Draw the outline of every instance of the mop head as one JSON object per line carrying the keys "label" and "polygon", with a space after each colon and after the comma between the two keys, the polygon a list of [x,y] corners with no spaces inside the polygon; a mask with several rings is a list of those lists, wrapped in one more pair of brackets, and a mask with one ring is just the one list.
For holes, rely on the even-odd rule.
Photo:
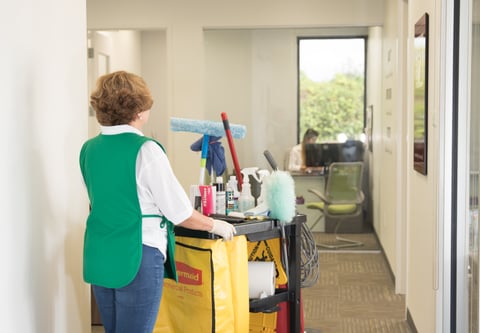
{"label": "mop head", "polygon": [[296,202],[294,180],[288,172],[282,171],[273,171],[270,176],[264,178],[265,189],[265,201],[270,210],[270,216],[284,223],[290,223],[296,214]]}
{"label": "mop head", "polygon": [[[172,131],[177,131],[197,133],[204,135],[208,135],[212,136],[223,137],[226,135],[224,126],[222,122],[215,122],[211,121],[197,120],[181,118],[177,118],[171,117],[170,123]],[[232,137],[236,139],[244,139],[246,132],[246,127],[242,125],[230,124],[230,129]]]}
{"label": "mop head", "polygon": [[[224,149],[219,141],[220,137],[214,136],[209,136],[209,145],[207,153],[206,162],[206,169],[209,175],[211,175],[213,170],[217,176],[221,176],[226,169],[226,163],[224,153]],[[190,147],[192,151],[202,151],[203,137],[193,143]]]}

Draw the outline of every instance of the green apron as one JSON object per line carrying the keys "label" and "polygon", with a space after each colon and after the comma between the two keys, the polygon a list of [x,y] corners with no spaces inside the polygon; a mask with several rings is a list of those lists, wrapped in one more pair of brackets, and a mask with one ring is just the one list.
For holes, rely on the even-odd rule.
{"label": "green apron", "polygon": [[[80,165],[90,200],[91,210],[87,220],[87,225],[84,238],[84,255],[83,270],[84,280],[89,283],[110,288],[118,288],[123,287],[130,283],[136,275],[140,266],[142,255],[142,216],[137,192],[136,175],[136,161],[139,150],[145,142],[150,140],[155,142],[163,149],[161,144],[150,138],[133,133],[124,133],[115,135],[100,135],[87,141],[83,146],[80,153]],[[175,242],[173,230],[174,225],[163,216],[161,226],[166,224],[168,233],[168,243],[167,258],[165,268],[165,277],[177,280],[174,256],[174,250]]]}

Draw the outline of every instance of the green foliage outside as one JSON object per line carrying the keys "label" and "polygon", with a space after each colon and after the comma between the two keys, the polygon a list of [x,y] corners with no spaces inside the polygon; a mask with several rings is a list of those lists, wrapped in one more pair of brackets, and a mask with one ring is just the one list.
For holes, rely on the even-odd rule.
{"label": "green foliage outside", "polygon": [[301,140],[305,131],[309,128],[315,128],[320,134],[317,142],[326,141],[336,141],[338,133],[345,133],[348,138],[353,138],[358,139],[359,135],[363,133],[364,123],[364,76],[355,74],[338,74],[331,80],[327,82],[316,82],[311,80],[301,71],[300,78],[300,131],[299,135]]}
{"label": "green foliage outside", "polygon": [[424,140],[425,126],[425,89],[424,85],[419,87],[415,87],[414,92],[414,140]]}
{"label": "green foliage outside", "polygon": [[425,54],[426,50],[424,44],[415,45],[415,60],[416,58],[414,73],[415,78],[414,85],[414,141],[419,141],[417,140],[423,141],[425,132],[425,100],[426,96],[425,73]]}

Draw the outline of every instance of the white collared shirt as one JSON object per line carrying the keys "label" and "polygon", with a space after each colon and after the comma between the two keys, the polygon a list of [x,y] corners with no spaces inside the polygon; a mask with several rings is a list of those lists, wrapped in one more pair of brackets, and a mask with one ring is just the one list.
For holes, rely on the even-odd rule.
{"label": "white collared shirt", "polygon": [[301,170],[302,162],[302,145],[298,144],[291,148],[291,150],[289,156],[288,170],[291,171],[297,171]]}
{"label": "white collared shirt", "polygon": [[[143,215],[149,215],[156,214],[163,215],[173,223],[178,224],[184,221],[192,215],[193,209],[192,205],[187,195],[174,174],[169,161],[166,155],[159,145],[152,141],[148,141],[143,144],[137,157],[136,166],[136,172],[137,190],[141,211]],[[167,233],[166,228],[160,228],[161,218],[143,218],[142,229],[142,243],[149,246],[158,248],[163,254],[166,259],[167,237]],[[118,125],[116,126],[101,126],[101,133],[104,135],[112,135],[124,133],[135,133],[143,136],[143,133],[134,127],[127,125]]]}

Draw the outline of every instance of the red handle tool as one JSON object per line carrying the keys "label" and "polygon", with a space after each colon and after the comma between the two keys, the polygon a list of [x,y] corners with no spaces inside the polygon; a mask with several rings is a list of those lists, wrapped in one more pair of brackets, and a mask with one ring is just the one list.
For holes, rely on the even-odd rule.
{"label": "red handle tool", "polygon": [[234,165],[236,175],[238,182],[239,191],[243,190],[242,189],[242,183],[243,183],[241,170],[240,169],[236,152],[233,140],[231,133],[229,122],[226,112],[222,112],[221,115],[222,120],[225,131],[228,141],[229,147],[232,157]]}

